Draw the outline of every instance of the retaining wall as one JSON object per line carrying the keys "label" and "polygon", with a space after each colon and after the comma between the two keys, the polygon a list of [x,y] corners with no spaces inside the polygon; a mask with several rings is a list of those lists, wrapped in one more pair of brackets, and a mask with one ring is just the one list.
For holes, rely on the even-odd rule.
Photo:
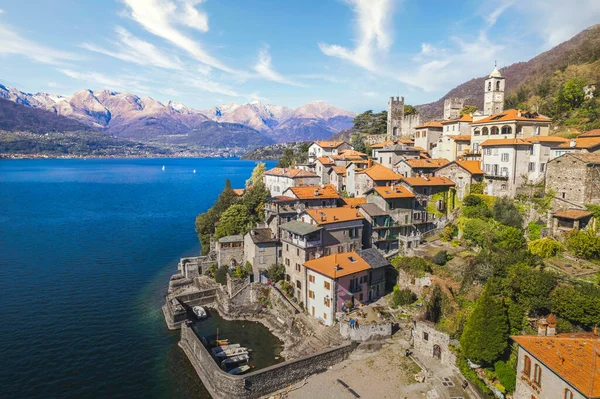
{"label": "retaining wall", "polygon": [[221,370],[194,332],[190,327],[183,325],[181,329],[181,338],[179,345],[186,354],[207,389],[215,399],[234,398],[251,399],[260,397],[289,386],[313,374],[324,371],[331,366],[345,360],[356,347],[358,343],[351,343],[298,359],[282,363],[241,376],[233,376]]}
{"label": "retaining wall", "polygon": [[392,330],[393,322],[367,323],[361,323],[359,319],[359,328],[351,329],[348,322],[344,321],[340,323],[340,335],[345,339],[349,339],[355,341],[365,341],[389,338],[392,336]]}

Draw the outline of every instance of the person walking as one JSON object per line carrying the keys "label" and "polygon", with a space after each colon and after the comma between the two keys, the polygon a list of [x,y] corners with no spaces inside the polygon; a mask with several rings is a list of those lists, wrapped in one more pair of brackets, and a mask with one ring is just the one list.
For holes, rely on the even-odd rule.
{"label": "person walking", "polygon": [[351,318],[349,324],[350,324],[350,328],[352,329],[356,328],[354,327],[355,325],[355,320]]}

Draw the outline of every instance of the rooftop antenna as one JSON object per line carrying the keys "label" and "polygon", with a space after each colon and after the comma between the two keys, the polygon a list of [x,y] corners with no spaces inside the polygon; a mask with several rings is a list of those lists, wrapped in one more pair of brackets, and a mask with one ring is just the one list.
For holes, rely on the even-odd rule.
{"label": "rooftop antenna", "polygon": [[497,68],[497,60],[495,60],[495,68]]}

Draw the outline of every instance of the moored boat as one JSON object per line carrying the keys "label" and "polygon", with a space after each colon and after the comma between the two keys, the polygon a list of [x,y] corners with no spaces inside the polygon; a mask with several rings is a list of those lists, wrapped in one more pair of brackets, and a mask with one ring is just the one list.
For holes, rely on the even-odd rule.
{"label": "moored boat", "polygon": [[229,374],[236,375],[242,374],[250,370],[250,366],[246,365],[242,365],[233,369],[228,372]]}
{"label": "moored boat", "polygon": [[213,354],[214,355],[221,352],[225,350],[231,349],[235,349],[240,347],[240,344],[232,344],[228,345],[225,345],[216,347],[211,350]]}
{"label": "moored boat", "polygon": [[247,348],[242,347],[238,347],[238,348],[229,349],[216,353],[215,356],[220,358],[231,357],[239,355],[248,354],[248,352]]}
{"label": "moored boat", "polygon": [[240,363],[245,362],[249,360],[249,355],[247,354],[242,354],[244,355],[239,355],[228,358],[227,358],[221,362],[221,366],[224,367],[228,365],[231,365]]}
{"label": "moored boat", "polygon": [[195,314],[198,319],[202,319],[206,317],[207,317],[207,313],[205,309],[201,306],[194,306],[193,309],[192,308],[194,314]]}

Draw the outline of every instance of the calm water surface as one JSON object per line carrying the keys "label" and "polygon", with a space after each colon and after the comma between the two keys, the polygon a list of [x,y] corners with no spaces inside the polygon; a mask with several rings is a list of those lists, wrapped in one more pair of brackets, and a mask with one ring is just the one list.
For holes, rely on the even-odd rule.
{"label": "calm water surface", "polygon": [[[194,217],[213,203],[228,176],[234,187],[242,187],[255,165],[254,161],[199,159],[146,159],[138,160],[0,160],[0,396],[10,398],[129,398],[133,397],[180,398],[204,398],[208,395],[177,344],[179,333],[166,330],[161,309],[169,277],[175,270],[179,257],[197,255],[199,248],[194,229]],[[237,331],[248,331],[250,342],[260,342],[261,329],[248,323],[233,324]]]}

